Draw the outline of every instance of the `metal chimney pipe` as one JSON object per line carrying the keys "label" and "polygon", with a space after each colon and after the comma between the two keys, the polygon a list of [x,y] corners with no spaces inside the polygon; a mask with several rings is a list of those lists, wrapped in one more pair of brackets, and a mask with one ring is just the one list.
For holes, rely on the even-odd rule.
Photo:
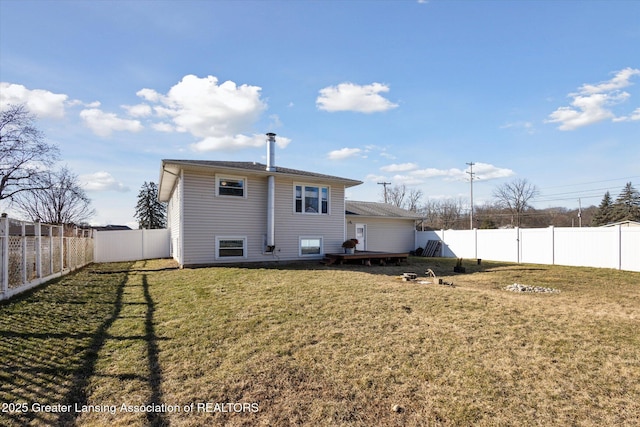
{"label": "metal chimney pipe", "polygon": [[275,141],[276,133],[267,133],[267,165],[266,170],[271,172],[276,171],[275,160]]}

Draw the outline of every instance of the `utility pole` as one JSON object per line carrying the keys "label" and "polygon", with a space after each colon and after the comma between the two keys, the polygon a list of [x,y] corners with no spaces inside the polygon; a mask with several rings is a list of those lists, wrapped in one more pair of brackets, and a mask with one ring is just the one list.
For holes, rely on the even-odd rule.
{"label": "utility pole", "polygon": [[473,180],[474,176],[473,167],[476,163],[470,162],[465,164],[469,165],[470,169],[467,173],[470,175],[470,202],[471,206],[470,211],[470,229],[473,229],[473,214],[474,210],[473,195]]}
{"label": "utility pole", "polygon": [[581,229],[582,225],[582,219],[581,204],[581,200],[580,198],[578,199],[579,207],[578,214],[579,226]]}
{"label": "utility pole", "polygon": [[387,203],[388,203],[387,189],[387,185],[391,185],[391,182],[379,182],[376,184],[381,185],[383,185],[384,189],[384,202]]}

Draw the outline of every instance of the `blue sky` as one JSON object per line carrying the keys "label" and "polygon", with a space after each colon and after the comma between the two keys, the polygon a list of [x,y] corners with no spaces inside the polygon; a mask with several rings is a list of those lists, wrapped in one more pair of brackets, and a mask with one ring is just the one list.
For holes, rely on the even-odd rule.
{"label": "blue sky", "polygon": [[38,127],[61,149],[63,161],[80,177],[96,209],[95,224],[132,224],[137,194],[144,181],[157,181],[162,158],[265,161],[265,132],[278,133],[277,165],[357,179],[365,183],[348,191],[349,199],[380,201],[383,181],[422,190],[426,199],[469,198],[467,163],[475,161],[474,204],[488,202],[495,187],[517,178],[527,179],[542,191],[533,205],[540,208],[598,204],[607,189],[615,197],[628,180],[640,189],[640,1],[154,1],[58,1],[0,0],[0,106],[23,101],[39,116]]}

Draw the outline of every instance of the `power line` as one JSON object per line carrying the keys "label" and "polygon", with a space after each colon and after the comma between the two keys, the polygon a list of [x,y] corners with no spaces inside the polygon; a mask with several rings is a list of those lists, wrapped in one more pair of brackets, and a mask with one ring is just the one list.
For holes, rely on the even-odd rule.
{"label": "power line", "polygon": [[636,178],[640,178],[640,176],[629,176],[631,177],[626,177],[609,179],[596,181],[584,182],[583,183],[567,184],[562,185],[547,187],[546,187],[542,189],[547,189],[558,188],[576,186],[594,184],[598,183],[615,181],[628,180]]}

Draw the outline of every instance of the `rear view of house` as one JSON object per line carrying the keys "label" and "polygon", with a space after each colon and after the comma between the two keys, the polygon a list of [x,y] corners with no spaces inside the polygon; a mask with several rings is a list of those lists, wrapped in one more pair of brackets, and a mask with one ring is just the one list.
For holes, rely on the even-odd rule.
{"label": "rear view of house", "polygon": [[251,162],[181,160],[163,160],[160,174],[159,201],[168,202],[167,221],[171,236],[172,256],[182,266],[208,265],[217,263],[307,259],[322,258],[324,253],[339,251],[346,235],[345,224],[345,189],[363,183],[356,180],[275,166],[274,146],[276,134],[267,134],[267,165]]}

